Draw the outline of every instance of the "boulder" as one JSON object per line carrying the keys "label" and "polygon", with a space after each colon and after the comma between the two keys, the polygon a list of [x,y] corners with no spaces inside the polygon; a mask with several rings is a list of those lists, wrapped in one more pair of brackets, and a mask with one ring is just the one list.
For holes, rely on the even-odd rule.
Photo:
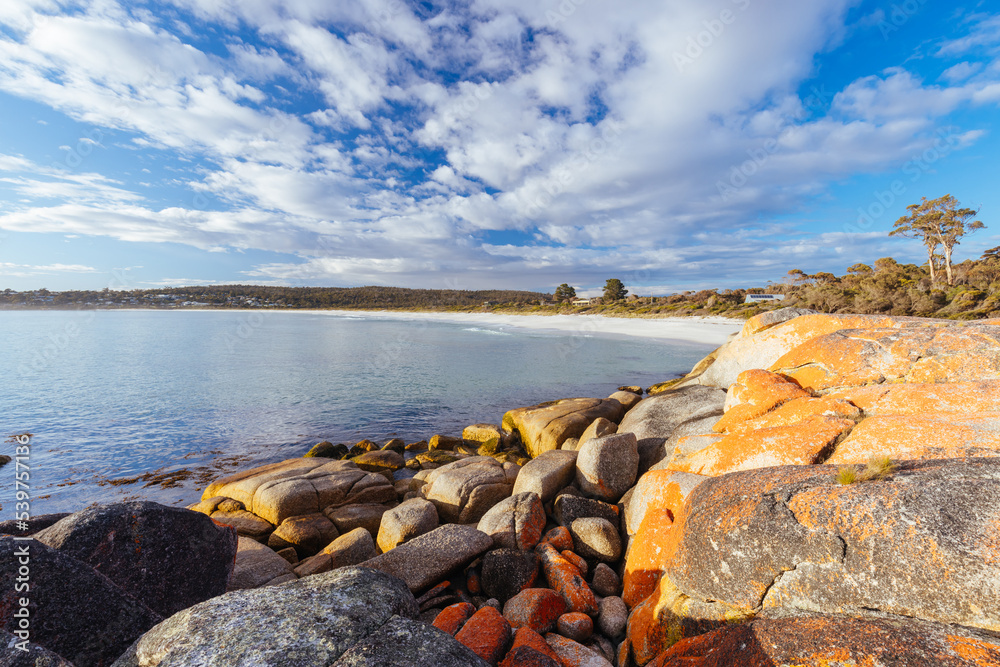
{"label": "boulder", "polygon": [[450,635],[454,636],[475,612],[476,608],[471,603],[465,602],[459,602],[448,606],[438,614],[433,622],[433,626]]}
{"label": "boulder", "polygon": [[345,457],[349,452],[349,448],[344,444],[334,444],[328,441],[322,441],[310,449],[304,456],[306,458],[318,458],[341,459]]}
{"label": "boulder", "polygon": [[786,307],[764,312],[749,318],[745,323],[739,335],[742,337],[748,337],[782,323],[800,316],[818,314],[818,312],[811,309],[791,307]]}
{"label": "boulder", "polygon": [[[845,419],[855,423],[865,417],[860,409],[848,401],[827,396],[819,398],[803,397],[790,400],[762,415],[748,420],[729,420],[726,424],[721,421],[713,427],[720,432],[724,429],[728,435],[738,435],[749,434],[762,429],[794,425],[813,417],[821,417]],[[738,411],[739,406],[728,412],[724,420]]]}
{"label": "boulder", "polygon": [[380,449],[384,451],[393,451],[402,455],[405,451],[406,445],[405,441],[399,438],[392,438],[385,443]]}
{"label": "boulder", "polygon": [[[1000,630],[1000,612],[995,603],[995,585],[1000,579],[1000,559],[995,558],[996,526],[1000,524],[1000,460],[979,458],[900,463],[890,478],[842,485],[834,481],[838,469],[832,466],[768,468],[706,480],[693,490],[662,548],[669,556],[664,578],[691,600],[715,600],[714,606],[730,615],[751,614],[758,608],[800,608],[861,616],[876,611],[996,631]],[[670,608],[661,590],[658,609]]]}
{"label": "boulder", "polygon": [[554,633],[545,634],[546,641],[558,656],[564,665],[572,665],[576,667],[612,667],[611,663],[600,654],[585,646],[575,641]]}
{"label": "boulder", "polygon": [[596,500],[568,494],[562,494],[556,500],[554,507],[554,518],[559,524],[568,528],[574,520],[581,518],[599,518],[607,520],[617,531],[620,525],[620,511],[618,506]]}
{"label": "boulder", "polygon": [[574,541],[575,552],[585,558],[594,559],[604,562],[616,562],[622,556],[622,547],[617,528],[605,519],[588,517],[576,519],[570,524],[569,529]]}
{"label": "boulder", "polygon": [[646,473],[638,481],[625,507],[624,520],[626,532],[630,535],[635,535],[647,514],[650,510],[666,513],[671,523],[688,496],[695,487],[708,477],[705,476],[667,470],[654,470]]}
{"label": "boulder", "polygon": [[400,616],[393,616],[390,620],[344,653],[331,667],[413,667],[417,666],[450,667],[485,667],[489,664],[478,657],[475,652],[452,637],[423,622]]}
{"label": "boulder", "polygon": [[636,436],[631,433],[621,433],[593,439],[583,444],[578,454],[576,466],[576,483],[583,493],[606,501],[617,502],[636,481],[639,460]]}
{"label": "boulder", "polygon": [[294,547],[300,559],[310,557],[340,535],[335,526],[324,514],[315,513],[306,515],[291,517],[282,522],[269,538],[268,544],[272,549],[277,550],[289,547]]}
{"label": "boulder", "polygon": [[514,495],[526,492],[532,492],[538,495],[544,504],[550,502],[561,489],[572,483],[575,477],[577,452],[562,450],[551,450],[541,454],[524,465],[518,475],[513,490]]}
{"label": "boulder", "polygon": [[[7,534],[15,536],[23,536],[32,535],[37,532],[44,529],[69,516],[71,513],[55,513],[49,514],[34,516],[24,521],[9,520],[0,522],[0,534]],[[21,530],[18,525],[22,523],[28,524],[26,530]]]}
{"label": "boulder", "polygon": [[227,582],[232,571],[237,550],[237,534],[231,527],[218,525],[205,515],[185,509],[167,507],[154,502],[139,501],[91,507],[67,517],[36,534],[37,540],[92,567],[148,607],[165,616],[226,591]]}
{"label": "boulder", "polygon": [[211,518],[218,524],[231,526],[239,536],[244,536],[266,544],[270,535],[275,529],[274,525],[252,513],[242,510],[235,511],[216,511],[210,514]]}
{"label": "boulder", "polygon": [[510,646],[513,638],[512,628],[499,611],[491,606],[483,606],[474,614],[455,635],[455,639],[467,646],[484,661],[491,665],[497,665],[506,653]]}
{"label": "boulder", "polygon": [[563,556],[550,544],[543,542],[535,549],[540,558],[545,578],[550,587],[562,596],[568,611],[580,612],[590,615],[596,615],[598,610],[595,596],[583,578],[579,570]]}
{"label": "boulder", "polygon": [[329,461],[325,459],[299,458],[259,467],[216,480],[203,492],[203,498],[222,496],[241,501],[248,510],[277,526],[288,517],[323,512],[326,508],[363,503],[379,503],[395,501],[396,495],[393,485],[383,475],[363,471],[350,461]]}
{"label": "boulder", "polygon": [[240,536],[234,568],[227,587],[227,591],[259,588],[259,587],[276,583],[281,583],[297,578],[290,563],[271,549],[250,538]]}
{"label": "boulder", "polygon": [[629,411],[642,400],[641,387],[639,392],[626,391],[620,390],[613,393],[608,397],[611,399],[616,400],[623,405],[623,414]]}
{"label": "boulder", "polygon": [[464,439],[448,436],[440,435],[439,434],[432,436],[428,444],[429,450],[454,450],[456,446],[464,444]]}
{"label": "boulder", "polygon": [[859,408],[866,416],[942,414],[971,413],[1000,413],[1000,380],[970,382],[890,384],[848,388],[831,392],[825,396],[831,399],[846,400]]}
{"label": "boulder", "polygon": [[770,369],[786,375],[806,389],[816,391],[900,381],[917,383],[977,381],[1000,379],[1000,326],[979,324],[939,326],[920,328],[846,329],[815,337],[784,354],[771,365]]}
{"label": "boulder", "polygon": [[533,587],[539,575],[539,558],[535,553],[518,549],[500,548],[489,552],[483,557],[481,578],[483,591],[490,597],[496,598],[502,605],[525,589]]}
{"label": "boulder", "polygon": [[375,538],[378,534],[383,514],[389,509],[389,505],[366,503],[329,508],[324,511],[324,515],[334,523],[339,533],[345,534],[359,527],[366,529]]}
{"label": "boulder", "polygon": [[561,616],[557,619],[556,630],[562,636],[578,642],[585,642],[593,635],[594,623],[592,619],[585,614],[574,612],[570,612]]}
{"label": "boulder", "polygon": [[599,596],[605,597],[614,596],[619,596],[622,591],[622,583],[620,578],[616,572],[605,563],[599,563],[594,569],[591,584],[592,590]]}
{"label": "boulder", "polygon": [[142,634],[162,620],[161,616],[114,584],[111,580],[85,563],[33,539],[16,539],[11,536],[0,536],[0,562],[5,564],[0,570],[0,588],[3,592],[3,602],[0,606],[0,628],[12,633],[20,630],[20,619],[14,615],[21,609],[17,578],[30,577],[30,590],[23,593],[29,601],[29,640],[80,667],[108,665],[120,655]]}
{"label": "boulder", "polygon": [[295,567],[295,571],[298,576],[307,576],[343,567],[357,565],[373,558],[377,555],[375,543],[370,533],[363,528],[359,527],[337,538],[315,555],[303,561]]}
{"label": "boulder", "polygon": [[439,520],[437,511],[434,505],[426,500],[417,498],[408,500],[383,514],[381,523],[377,538],[378,547],[383,553],[395,548],[401,544],[433,530],[438,527]]}
{"label": "boulder", "polygon": [[418,611],[415,599],[400,580],[373,570],[349,567],[265,589],[235,591],[209,600],[174,615],[145,634],[115,663],[115,667],[157,667],[161,665],[230,665],[249,664],[279,667],[308,667],[333,664],[352,647],[372,637],[395,617],[416,618]]}
{"label": "boulder", "polygon": [[728,390],[725,405],[725,413],[713,428],[714,431],[721,433],[731,430],[731,426],[759,417],[790,400],[811,396],[811,394],[782,375],[759,369],[753,369],[741,372],[736,381]]}
{"label": "boulder", "polygon": [[507,601],[503,608],[503,614],[505,618],[515,629],[526,627],[541,635],[548,632],[556,627],[557,619],[567,611],[567,606],[563,598],[556,592],[547,588],[530,588],[522,591]]}
{"label": "boulder", "polygon": [[723,415],[723,407],[726,395],[717,389],[708,387],[692,386],[661,393],[643,400],[626,415],[618,429],[618,434],[631,433],[635,435],[640,453],[640,468],[643,473],[661,459],[670,457],[673,449],[667,447],[668,441],[679,436],[678,430],[684,429],[684,435],[692,434],[692,423],[695,433],[709,433],[713,424]]}
{"label": "boulder", "polygon": [[994,637],[982,635],[959,627],[903,618],[858,618],[802,612],[774,615],[766,614],[748,623],[727,626],[706,634],[682,640],[650,663],[650,667],[728,667],[735,664],[772,665],[795,665],[805,667],[827,667],[831,665],[904,665],[911,667],[1000,667],[1000,642]]}
{"label": "boulder", "polygon": [[622,598],[615,596],[609,596],[601,599],[599,603],[599,610],[597,622],[597,626],[604,635],[613,639],[624,635],[626,627],[628,614],[628,610]]}
{"label": "boulder", "polygon": [[427,476],[423,493],[426,499],[434,503],[442,521],[450,523],[468,523],[477,522],[492,507],[501,500],[510,496],[520,467],[510,463],[501,463],[492,458],[475,456],[450,463],[430,472]]}
{"label": "boulder", "polygon": [[[589,440],[617,433],[618,429],[618,424],[602,417],[593,421],[587,428],[579,438],[579,444],[575,449],[578,451],[581,446]],[[635,397],[634,393],[628,395]]]}
{"label": "boulder", "polygon": [[470,526],[447,524],[401,545],[390,551],[365,562],[362,566],[382,571],[402,579],[413,592],[424,590],[446,578],[492,548],[492,538]]}
{"label": "boulder", "polygon": [[485,444],[494,441],[499,443],[503,443],[509,440],[509,433],[505,433],[500,426],[492,424],[476,424],[465,427],[462,434],[462,439],[468,442]]}
{"label": "boulder", "polygon": [[559,449],[563,442],[570,438],[579,438],[590,424],[597,418],[602,417],[616,423],[621,420],[623,409],[621,403],[613,399],[575,398],[554,401],[508,411],[503,418],[503,428],[512,432],[518,432],[529,456],[533,458],[546,451]]}
{"label": "boulder", "polygon": [[542,502],[538,495],[532,492],[525,492],[514,495],[499,502],[484,514],[477,527],[481,531],[491,536],[495,546],[514,549],[531,550],[540,541],[546,522],[546,517]]}
{"label": "boulder", "polygon": [[55,653],[39,645],[20,638],[0,628],[0,664],[4,667],[75,667]]}

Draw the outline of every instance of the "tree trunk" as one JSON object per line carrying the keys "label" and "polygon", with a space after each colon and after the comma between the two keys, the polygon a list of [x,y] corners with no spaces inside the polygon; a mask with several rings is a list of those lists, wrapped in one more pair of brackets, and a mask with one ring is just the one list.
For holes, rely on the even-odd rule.
{"label": "tree trunk", "polygon": [[953,246],[950,246],[944,243],[945,266],[947,277],[947,282],[949,286],[953,286],[954,282],[953,283],[952,264],[951,259],[953,250]]}
{"label": "tree trunk", "polygon": [[931,281],[932,285],[936,282],[936,278],[934,258],[934,252],[935,248],[931,247],[928,250],[928,263]]}

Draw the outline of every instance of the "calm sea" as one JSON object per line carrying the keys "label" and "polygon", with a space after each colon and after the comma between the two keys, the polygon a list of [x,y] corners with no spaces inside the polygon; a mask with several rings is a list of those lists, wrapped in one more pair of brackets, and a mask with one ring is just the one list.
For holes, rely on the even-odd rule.
{"label": "calm sea", "polygon": [[[76,510],[89,503],[140,497],[170,504],[195,502],[207,480],[230,471],[303,454],[319,440],[350,443],[366,438],[381,442],[395,436],[412,443],[438,433],[459,435],[465,425],[481,422],[498,423],[505,409],[573,396],[605,397],[622,384],[650,385],[684,373],[715,345],[553,331],[528,331],[506,327],[294,312],[214,311],[7,312],[0,312],[0,436],[31,432],[30,472],[31,514]],[[15,500],[14,463],[0,469],[0,519],[12,518]],[[14,454],[12,443],[0,444],[0,453]]]}

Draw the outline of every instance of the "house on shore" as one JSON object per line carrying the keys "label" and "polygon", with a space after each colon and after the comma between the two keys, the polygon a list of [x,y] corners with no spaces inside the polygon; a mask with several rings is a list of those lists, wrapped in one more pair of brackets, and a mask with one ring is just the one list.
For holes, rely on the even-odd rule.
{"label": "house on shore", "polygon": [[768,302],[783,301],[787,296],[783,294],[747,294],[746,296],[745,303],[753,303]]}

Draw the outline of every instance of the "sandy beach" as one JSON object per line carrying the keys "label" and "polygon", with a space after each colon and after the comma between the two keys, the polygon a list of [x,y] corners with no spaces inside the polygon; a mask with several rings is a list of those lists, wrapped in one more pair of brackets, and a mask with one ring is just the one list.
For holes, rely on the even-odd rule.
{"label": "sandy beach", "polygon": [[743,327],[743,320],[719,317],[661,318],[654,319],[605,317],[598,315],[511,315],[501,314],[370,311],[315,310],[311,311],[283,311],[288,312],[304,312],[341,317],[358,317],[380,319],[449,322],[501,330],[523,330],[565,332],[581,335],[626,336],[665,340],[675,340],[720,345]]}

